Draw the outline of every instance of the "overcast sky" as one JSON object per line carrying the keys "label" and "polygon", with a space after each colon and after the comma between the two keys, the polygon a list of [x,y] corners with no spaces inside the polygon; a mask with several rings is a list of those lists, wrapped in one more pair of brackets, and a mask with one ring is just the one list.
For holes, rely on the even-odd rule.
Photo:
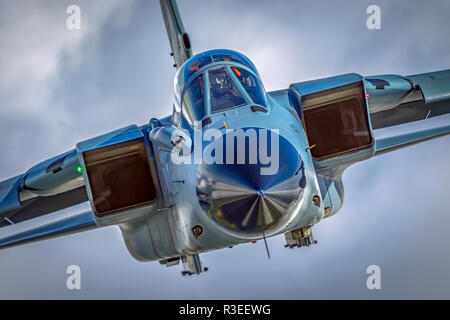
{"label": "overcast sky", "polygon": [[[199,276],[180,277],[181,266],[166,268],[156,262],[140,263],[129,256],[117,227],[110,227],[0,251],[0,298],[76,299],[80,298],[239,299],[290,299],[329,298],[333,299],[450,298],[450,211],[450,165],[449,136],[355,164],[344,173],[345,204],[338,214],[321,222],[313,229],[318,245],[307,248],[285,249],[283,235],[268,239],[272,259],[267,260],[263,243],[247,244],[201,255],[210,271]],[[77,142],[131,124],[145,124],[150,118],[168,115],[171,111],[174,68],[158,2],[139,0],[54,1],[46,0],[0,0],[0,181],[24,172],[32,165],[73,148]],[[195,52],[216,48],[230,48],[246,54],[256,64],[267,90],[286,88],[291,83],[351,72],[369,75],[389,73],[407,75],[450,68],[450,1],[323,1],[207,1],[179,0],[179,7]],[[82,275],[82,290],[66,290],[66,267],[72,264],[80,265]],[[81,30],[68,30],[66,8],[73,3],[81,7]],[[381,290],[368,290],[366,268],[373,263],[381,267]],[[372,3],[381,7],[381,30],[368,30],[366,9]],[[449,123],[450,116],[428,122],[434,125]]]}

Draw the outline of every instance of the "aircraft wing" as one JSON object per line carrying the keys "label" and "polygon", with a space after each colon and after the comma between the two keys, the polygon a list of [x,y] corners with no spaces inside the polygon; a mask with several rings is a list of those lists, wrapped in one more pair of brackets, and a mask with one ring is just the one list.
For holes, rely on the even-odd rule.
{"label": "aircraft wing", "polygon": [[175,0],[160,0],[160,4],[172,52],[171,55],[173,56],[175,64],[174,65],[177,69],[188,59],[192,56],[192,50],[189,35],[185,32],[179,11]]}
{"label": "aircraft wing", "polygon": [[[420,120],[423,120],[450,113],[450,70],[440,71],[408,76],[390,75],[373,76],[365,78],[366,89],[369,96],[368,103],[369,101],[370,118],[373,129],[380,129],[408,123]],[[421,130],[381,139],[376,141],[376,154],[380,154],[417,143],[445,135],[450,132],[450,124],[430,129]]]}
{"label": "aircraft wing", "polygon": [[[78,158],[78,152],[75,149],[40,163],[22,174],[8,180],[0,182],[0,247],[26,242],[34,239],[84,230],[96,226],[91,212],[67,214],[61,216],[51,215],[50,220],[41,217],[65,208],[71,207],[88,201],[82,170]],[[23,224],[29,226],[24,229]]]}
{"label": "aircraft wing", "polygon": [[[148,213],[156,204],[158,182],[151,143],[149,139],[150,125],[139,126],[130,125],[125,127],[79,143],[72,150],[37,164],[22,174],[10,179],[0,182],[0,248],[91,229],[112,224],[120,224],[133,210],[137,216],[141,212]],[[73,206],[89,202],[92,210],[80,212],[79,208]]]}
{"label": "aircraft wing", "polygon": [[[347,74],[321,79],[290,84],[289,89],[269,92],[270,96],[282,103],[291,105],[297,112],[303,123],[307,133],[310,144],[315,148],[311,150],[315,158],[330,164],[330,158],[348,158],[361,156],[360,160],[371,156],[388,152],[445,135],[450,134],[450,121],[437,127],[424,129],[419,125],[415,130],[379,139],[374,138],[373,130],[378,133],[384,129],[409,123],[420,120],[424,120],[450,113],[450,69],[436,72],[405,76],[395,75],[383,75],[363,77],[357,74]],[[361,154],[366,150],[366,156]]]}
{"label": "aircraft wing", "polygon": [[[152,148],[148,136],[148,126],[139,127],[132,125],[77,144],[77,148],[37,164],[24,173],[10,179],[0,182],[0,248],[91,229],[101,226],[120,223],[122,218],[131,211],[138,215],[141,211],[150,210],[156,201],[157,175],[153,162]],[[159,0],[176,68],[180,66],[193,55],[189,37],[185,31],[177,5],[174,0]],[[89,201],[93,211],[63,210]],[[119,180],[123,183],[122,190],[117,184]],[[88,177],[86,170],[91,170]]]}
{"label": "aircraft wing", "polygon": [[402,77],[398,75],[386,75],[366,77],[365,79],[366,89],[369,94],[369,105],[372,125],[373,129],[378,129],[433,117],[445,114],[450,112],[450,70],[441,71]]}

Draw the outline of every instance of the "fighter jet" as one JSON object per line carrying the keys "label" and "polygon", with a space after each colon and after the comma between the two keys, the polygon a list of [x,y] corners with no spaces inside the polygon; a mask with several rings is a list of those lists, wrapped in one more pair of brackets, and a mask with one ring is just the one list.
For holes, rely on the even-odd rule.
{"label": "fighter jet", "polygon": [[[385,153],[449,134],[450,124],[430,129],[422,129],[380,139],[375,138],[374,131],[450,113],[450,70],[404,76],[392,74],[365,76],[353,73],[291,84],[287,89],[266,92],[256,67],[249,58],[234,50],[220,49],[193,54],[190,38],[184,29],[176,2],[172,0],[159,0],[176,70],[174,81],[172,114],[160,119],[154,118],[142,125],[131,125],[76,144],[74,149],[38,164],[22,174],[0,183],[0,247],[5,248],[45,239],[112,225],[119,227],[129,253],[138,261],[157,261],[169,267],[182,263],[182,275],[200,274],[206,270],[198,254],[284,234],[287,249],[317,244],[311,228],[324,219],[336,214],[342,206],[344,193],[342,174],[351,165]],[[89,201],[91,211],[61,210]]]}

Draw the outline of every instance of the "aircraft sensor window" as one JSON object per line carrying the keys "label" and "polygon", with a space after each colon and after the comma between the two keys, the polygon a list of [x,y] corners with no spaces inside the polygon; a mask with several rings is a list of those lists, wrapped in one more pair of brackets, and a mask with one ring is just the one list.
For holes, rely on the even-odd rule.
{"label": "aircraft sensor window", "polygon": [[183,99],[182,107],[182,111],[184,116],[189,123],[193,123],[202,119],[204,115],[204,100],[203,85],[204,83],[202,74],[195,79],[185,91]]}
{"label": "aircraft sensor window", "polygon": [[211,113],[215,113],[221,111],[246,104],[246,101],[233,82],[231,78],[226,71],[225,68],[219,68],[221,69],[210,70],[209,73]]}
{"label": "aircraft sensor window", "polygon": [[255,104],[258,104],[266,107],[267,103],[265,93],[263,88],[258,79],[254,75],[247,71],[243,69],[235,67],[231,67],[232,71],[234,72],[236,76]]}

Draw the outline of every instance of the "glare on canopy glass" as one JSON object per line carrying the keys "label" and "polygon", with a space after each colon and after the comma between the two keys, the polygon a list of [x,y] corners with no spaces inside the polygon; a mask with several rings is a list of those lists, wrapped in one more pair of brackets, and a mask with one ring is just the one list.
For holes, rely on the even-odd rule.
{"label": "glare on canopy glass", "polygon": [[203,76],[202,74],[196,78],[189,86],[185,91],[183,98],[182,111],[187,121],[192,124],[196,121],[201,120],[204,115],[204,108],[203,85]]}

